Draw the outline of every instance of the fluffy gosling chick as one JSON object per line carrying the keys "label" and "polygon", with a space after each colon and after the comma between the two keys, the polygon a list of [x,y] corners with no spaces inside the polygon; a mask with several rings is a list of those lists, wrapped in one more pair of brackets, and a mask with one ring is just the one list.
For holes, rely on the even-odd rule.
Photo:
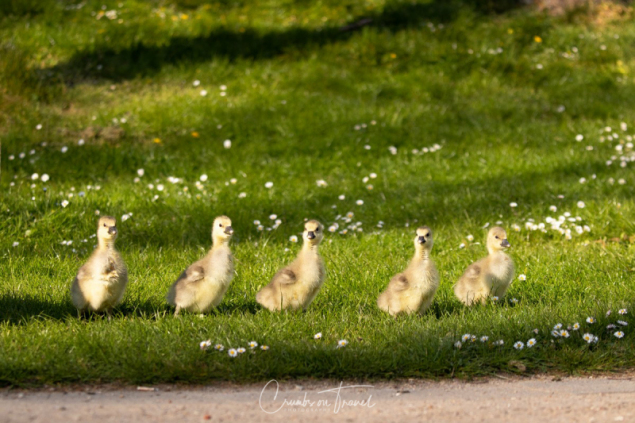
{"label": "fluffy gosling chick", "polygon": [[232,254],[228,244],[233,233],[231,220],[226,216],[219,216],[214,221],[212,229],[213,246],[205,257],[189,266],[179,277],[171,287],[167,295],[167,300],[169,304],[176,307],[175,316],[183,309],[190,312],[204,313],[219,305],[229,286],[234,274]]}
{"label": "fluffy gosling chick", "polygon": [[486,303],[487,299],[490,295],[496,296],[500,298],[505,295],[506,291],[511,283],[514,275],[514,264],[512,259],[502,251],[510,246],[505,230],[500,227],[493,227],[489,232],[487,238],[487,248],[490,255],[470,265],[454,287],[454,291],[459,300],[465,304],[470,305],[476,302]]}
{"label": "fluffy gosling chick", "polygon": [[71,299],[80,314],[85,310],[100,312],[105,311],[110,319],[112,308],[121,301],[128,281],[127,269],[121,256],[115,248],[115,240],[117,236],[116,218],[104,216],[99,219],[97,231],[98,246],[93,252],[86,263],[80,268],[71,286]]}
{"label": "fluffy gosling chick", "polygon": [[284,309],[290,309],[294,310],[301,309],[306,310],[319,291],[325,278],[325,270],[323,261],[318,252],[318,247],[323,238],[323,225],[314,219],[306,222],[303,234],[303,246],[297,257],[293,262],[276,273],[269,284],[262,288],[256,296],[256,301],[271,311],[276,311]]}
{"label": "fluffy gosling chick", "polygon": [[433,245],[432,231],[426,225],[418,228],[414,239],[415,253],[409,265],[405,271],[392,277],[385,291],[379,295],[377,302],[379,308],[393,316],[403,313],[408,314],[416,312],[423,314],[430,306],[439,284],[439,275],[435,265],[430,256]]}

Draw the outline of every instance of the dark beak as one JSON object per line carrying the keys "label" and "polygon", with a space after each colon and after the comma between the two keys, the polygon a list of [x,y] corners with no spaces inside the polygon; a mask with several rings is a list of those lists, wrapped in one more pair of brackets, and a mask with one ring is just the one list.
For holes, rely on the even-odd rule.
{"label": "dark beak", "polygon": [[501,244],[502,247],[510,247],[510,244],[507,239],[504,239]]}
{"label": "dark beak", "polygon": [[232,232],[234,232],[232,227],[231,226],[227,226],[226,228],[225,226],[224,232],[225,234],[229,234],[230,235],[234,233]]}
{"label": "dark beak", "polygon": [[421,244],[425,244],[426,242],[426,240],[424,236],[419,236],[418,238],[418,242]]}
{"label": "dark beak", "polygon": [[110,228],[109,226],[108,232],[109,234],[113,234],[115,235],[117,234],[117,230],[116,226],[111,226]]}
{"label": "dark beak", "polygon": [[314,232],[313,231],[309,231],[307,235],[307,238],[310,239],[314,239],[316,237]]}

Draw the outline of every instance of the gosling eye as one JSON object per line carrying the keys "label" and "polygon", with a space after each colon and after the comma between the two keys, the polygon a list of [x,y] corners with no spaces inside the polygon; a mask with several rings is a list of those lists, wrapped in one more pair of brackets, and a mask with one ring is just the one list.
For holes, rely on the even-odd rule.
{"label": "gosling eye", "polygon": [[318,227],[315,231],[315,232],[319,232],[320,229]]}
{"label": "gosling eye", "polygon": [[495,236],[496,239],[499,239],[499,236]]}
{"label": "gosling eye", "polygon": [[428,237],[429,237],[430,234],[428,233],[423,236]]}
{"label": "gosling eye", "polygon": [[103,223],[105,224],[102,226],[107,227],[107,224]]}
{"label": "gosling eye", "polygon": [[223,227],[224,226],[220,223],[219,222],[219,227]]}

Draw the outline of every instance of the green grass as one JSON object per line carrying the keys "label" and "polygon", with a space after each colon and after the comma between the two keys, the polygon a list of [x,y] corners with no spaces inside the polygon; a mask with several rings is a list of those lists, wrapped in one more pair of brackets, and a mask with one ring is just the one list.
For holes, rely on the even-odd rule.
{"label": "green grass", "polygon": [[[519,370],[511,361],[521,361],[530,372],[617,371],[635,364],[635,342],[630,315],[617,316],[618,308],[635,309],[633,245],[635,207],[630,143],[635,125],[635,28],[630,11],[610,21],[604,9],[575,11],[560,18],[502,4],[478,8],[470,2],[376,0],[361,2],[253,1],[120,1],[85,1],[79,10],[72,1],[13,3],[0,11],[0,52],[10,60],[0,61],[0,139],[2,146],[0,194],[0,385],[78,382],[205,382],[211,380],[253,381],[274,378],[321,378],[470,377]],[[180,272],[209,248],[212,218],[225,213],[233,219],[236,276],[218,311],[209,315],[173,317],[163,298]],[[98,315],[79,321],[68,295],[71,279],[93,249],[97,210],[117,217],[120,234],[117,244],[128,266],[131,282],[112,322]],[[307,313],[270,313],[256,305],[255,294],[300,248],[288,238],[301,232],[304,218],[316,218],[340,229],[327,235],[321,249],[329,273],[325,285]],[[435,232],[434,256],[442,283],[429,313],[393,319],[380,312],[374,303],[392,275],[405,267],[411,255],[415,226],[429,224]],[[506,298],[498,303],[465,309],[453,295],[452,286],[469,263],[483,256],[487,223],[507,228],[518,275],[526,274],[526,281],[515,280]],[[254,340],[271,348],[231,359],[225,352],[200,351],[198,343],[206,339],[234,348]],[[544,232],[526,227],[569,212],[580,221],[566,223],[571,239],[547,226]],[[582,325],[567,339],[554,339],[549,332],[556,323]],[[466,333],[489,336],[489,342],[453,346]],[[629,323],[621,340],[605,327],[619,318]],[[346,32],[339,28],[367,16],[372,24]],[[102,4],[118,11],[116,19],[96,19]],[[258,231],[254,219],[271,228],[271,213],[283,221],[277,229]],[[512,344],[534,338],[539,342],[533,349],[514,350]],[[585,331],[598,335],[599,343],[589,345],[580,338]],[[33,173],[50,175],[49,182],[30,179]],[[436,152],[412,153],[437,144],[442,147]],[[335,349],[338,339],[348,339],[348,347]],[[209,176],[200,189],[195,185],[202,174]],[[589,315],[599,319],[593,326],[584,321]],[[350,212],[355,214],[349,223],[339,218]],[[590,228],[578,235],[575,225]],[[146,172],[136,183],[138,168]]]}

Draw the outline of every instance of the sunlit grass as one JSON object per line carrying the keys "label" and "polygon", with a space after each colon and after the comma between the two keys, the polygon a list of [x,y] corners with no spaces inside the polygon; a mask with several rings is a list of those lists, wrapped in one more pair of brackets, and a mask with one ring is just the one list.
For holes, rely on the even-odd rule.
{"label": "sunlit grass", "polygon": [[[634,132],[633,31],[630,19],[599,25],[594,11],[556,19],[521,8],[494,16],[446,2],[288,2],[211,3],[209,7],[194,2],[106,2],[106,11],[117,10],[117,19],[98,18],[103,2],[88,2],[77,11],[73,2],[53,2],[37,13],[2,17],[0,33],[13,60],[0,65],[0,139],[2,146],[0,189],[0,384],[37,384],[57,382],[202,382],[212,379],[244,381],[278,377],[469,377],[519,369],[508,362],[521,361],[531,371],[614,371],[633,365],[633,337],[628,326],[606,329],[620,319],[632,324],[629,314],[617,316],[618,308],[634,309],[632,136]],[[111,322],[98,315],[79,321],[69,297],[69,283],[94,246],[96,212],[115,215],[121,232],[118,242],[131,278],[125,298]],[[222,213],[233,219],[236,276],[218,311],[207,316],[185,315],[176,320],[164,300],[168,288],[182,270],[210,247],[210,222]],[[270,314],[256,305],[255,294],[283,264],[292,260],[300,246],[288,240],[301,232],[304,218],[318,218],[329,229],[321,250],[329,277],[307,313]],[[391,276],[408,265],[416,225],[431,225],[435,234],[434,256],[442,283],[429,313],[390,319],[374,303]],[[487,227],[506,227],[517,272],[527,280],[515,280],[506,298],[482,307],[464,308],[451,289],[468,264],[486,254],[483,244]],[[566,339],[552,337],[553,325],[581,325]],[[370,15],[372,24],[349,32],[338,28]],[[200,341],[224,344],[225,351],[200,351]],[[254,340],[271,348],[251,351],[246,344]],[[247,353],[231,358],[229,348],[247,347]],[[465,334],[475,335],[478,341],[454,345]],[[599,336],[598,343],[586,343],[585,332]],[[283,223],[273,230],[272,213]]]}

